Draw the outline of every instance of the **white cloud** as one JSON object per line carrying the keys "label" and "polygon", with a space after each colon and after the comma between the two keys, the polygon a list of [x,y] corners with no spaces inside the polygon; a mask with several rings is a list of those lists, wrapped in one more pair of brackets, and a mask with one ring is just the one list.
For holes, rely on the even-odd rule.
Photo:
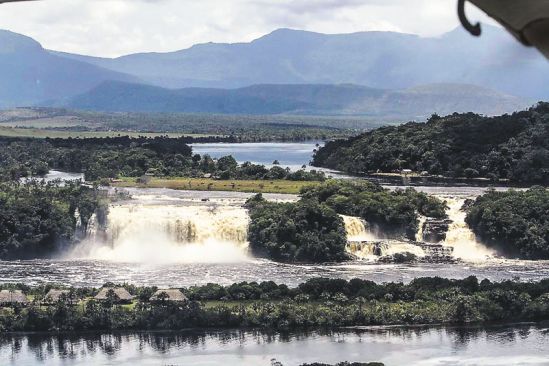
{"label": "white cloud", "polygon": [[[6,4],[0,5],[0,29],[7,29],[30,36],[41,42],[46,48],[84,54],[103,56],[117,56],[130,53],[155,51],[160,52],[182,49],[203,42],[235,42],[250,41],[275,29],[285,27],[328,33],[341,33],[372,30],[389,30],[429,36],[441,34],[458,26],[455,0],[242,0],[44,0],[37,2]],[[480,11],[469,11],[471,19],[488,20]]]}

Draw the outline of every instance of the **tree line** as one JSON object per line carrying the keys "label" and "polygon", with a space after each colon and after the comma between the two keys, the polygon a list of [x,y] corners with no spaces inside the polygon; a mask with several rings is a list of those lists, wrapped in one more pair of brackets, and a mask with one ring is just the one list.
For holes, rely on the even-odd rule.
{"label": "tree line", "polygon": [[[175,138],[161,137],[148,138],[144,137],[132,138],[123,136],[118,137],[71,139],[48,139],[0,138],[0,181],[16,180],[24,177],[45,175],[52,169],[70,172],[79,172],[84,174],[86,180],[108,182],[108,179],[120,177],[140,177],[146,175],[166,177],[202,177],[206,174],[218,179],[262,179],[266,180],[283,179],[300,181],[315,180],[325,180],[324,172],[299,170],[294,172],[276,165],[269,169],[262,165],[250,163],[238,164],[232,156],[214,159],[208,155],[193,154],[192,149],[188,144],[192,142],[201,142],[205,139],[186,137]],[[207,138],[208,140],[225,141],[218,138]]]}
{"label": "tree line", "polygon": [[411,122],[400,126],[382,127],[348,139],[329,142],[317,151],[313,160],[313,165],[325,167],[357,174],[386,173],[410,169],[416,172],[455,178],[486,178],[495,181],[506,179],[516,183],[549,183],[549,103],[540,103],[527,110],[495,117],[487,117],[472,113],[454,114],[444,117],[434,115],[425,123]]}
{"label": "tree line", "polygon": [[[549,280],[524,283],[514,281],[492,282],[486,279],[479,282],[476,277],[454,280],[435,277],[416,279],[407,284],[399,283],[377,284],[371,281],[356,279],[350,280],[318,278],[312,279],[294,288],[290,288],[270,282],[244,282],[227,286],[209,284],[204,286],[182,289],[190,298],[184,305],[165,301],[149,303],[147,296],[157,288],[126,286],[129,291],[138,298],[130,307],[109,302],[86,298],[75,305],[62,296],[57,303],[44,306],[40,302],[45,290],[52,286],[1,285],[1,289],[22,289],[27,295],[34,294],[34,300],[27,307],[15,306],[10,310],[0,312],[0,331],[63,331],[160,330],[178,330],[192,328],[227,328],[238,329],[253,328],[283,330],[332,329],[343,326],[391,325],[414,324],[460,324],[486,322],[537,321],[549,320]],[[92,294],[98,290],[88,288],[70,289],[83,295]]]}

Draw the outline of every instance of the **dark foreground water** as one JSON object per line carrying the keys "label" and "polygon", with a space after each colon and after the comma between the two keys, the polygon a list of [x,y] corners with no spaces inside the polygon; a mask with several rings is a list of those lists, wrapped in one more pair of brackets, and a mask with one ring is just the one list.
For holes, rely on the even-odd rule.
{"label": "dark foreground water", "polygon": [[539,325],[516,325],[508,326],[453,328],[372,328],[360,330],[350,330],[332,333],[270,334],[259,332],[225,331],[210,333],[193,332],[173,333],[104,334],[45,335],[0,335],[0,359],[2,365],[190,365],[196,366],[217,365],[231,366],[244,365],[270,366],[275,359],[286,366],[300,365],[305,362],[376,361],[383,362],[388,366],[399,365],[467,365],[549,365],[549,354],[546,348],[549,341],[548,329]]}

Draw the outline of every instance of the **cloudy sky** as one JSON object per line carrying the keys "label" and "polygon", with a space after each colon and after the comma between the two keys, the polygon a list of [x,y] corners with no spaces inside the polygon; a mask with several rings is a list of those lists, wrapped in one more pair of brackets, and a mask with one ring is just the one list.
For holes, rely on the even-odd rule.
{"label": "cloudy sky", "polygon": [[[422,36],[437,36],[458,26],[456,11],[456,0],[42,0],[35,2],[6,4],[0,5],[0,29],[6,29],[30,36],[41,42],[45,48],[83,54],[112,57],[136,52],[155,51],[160,52],[177,50],[204,42],[248,42],[278,28],[293,28],[328,33],[343,33],[374,30],[386,30],[418,34]],[[470,6],[467,13],[471,20],[489,21],[486,16]]]}

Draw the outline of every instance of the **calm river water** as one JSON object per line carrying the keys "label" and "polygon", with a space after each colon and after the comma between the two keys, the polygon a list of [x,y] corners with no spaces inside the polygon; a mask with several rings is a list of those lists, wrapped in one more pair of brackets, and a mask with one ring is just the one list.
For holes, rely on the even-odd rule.
{"label": "calm river water", "polygon": [[449,365],[460,366],[474,366],[549,365],[549,355],[546,349],[549,339],[549,331],[544,325],[524,325],[508,326],[449,328],[418,327],[414,328],[392,327],[346,330],[331,333],[269,334],[260,332],[240,331],[165,333],[46,335],[37,334],[0,336],[0,359],[3,365],[29,366],[38,364],[47,365],[181,365],[206,366],[214,365],[237,366],[271,366],[275,360],[286,366],[296,366],[306,362],[382,362],[389,366]]}

